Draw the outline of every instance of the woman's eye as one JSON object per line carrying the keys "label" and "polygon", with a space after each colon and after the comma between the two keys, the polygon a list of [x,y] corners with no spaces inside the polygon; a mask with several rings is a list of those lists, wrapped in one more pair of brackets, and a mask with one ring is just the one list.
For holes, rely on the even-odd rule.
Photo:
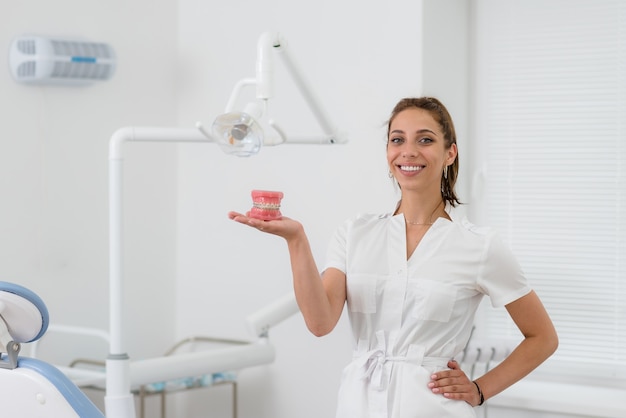
{"label": "woman's eye", "polygon": [[398,137],[393,137],[389,139],[389,142],[392,143],[400,143],[404,140],[402,138]]}
{"label": "woman's eye", "polygon": [[423,137],[425,138],[421,138],[419,142],[424,143],[430,143],[434,141],[432,139],[428,137]]}

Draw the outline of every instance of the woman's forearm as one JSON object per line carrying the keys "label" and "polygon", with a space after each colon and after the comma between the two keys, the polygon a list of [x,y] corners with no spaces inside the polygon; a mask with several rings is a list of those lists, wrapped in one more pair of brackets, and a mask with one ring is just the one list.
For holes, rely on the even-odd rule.
{"label": "woman's forearm", "polygon": [[525,338],[507,358],[496,367],[477,380],[486,399],[496,395],[527,375],[542,363],[555,352],[558,346],[558,337],[555,329],[543,305],[535,292],[531,291],[530,293],[506,306],[507,310]]}
{"label": "woman's forearm", "polygon": [[[293,277],[293,283],[296,299],[307,326],[314,335],[319,336],[327,334],[335,327],[343,307],[343,301],[339,301],[340,295],[332,295],[333,291],[332,286],[322,280],[314,259],[306,234],[302,231],[287,240]],[[338,308],[337,304],[341,304],[341,308]]]}
{"label": "woman's forearm", "polygon": [[525,338],[511,354],[497,366],[476,380],[482,391],[485,399],[488,399],[503,391],[526,376],[535,369],[549,357],[556,349],[557,345],[556,336],[553,338],[549,336],[535,336]]}

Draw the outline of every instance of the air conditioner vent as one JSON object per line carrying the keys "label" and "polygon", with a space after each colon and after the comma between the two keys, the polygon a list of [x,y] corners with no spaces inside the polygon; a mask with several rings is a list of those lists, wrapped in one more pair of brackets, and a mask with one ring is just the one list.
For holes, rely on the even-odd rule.
{"label": "air conditioner vent", "polygon": [[36,52],[36,44],[34,40],[30,39],[22,39],[18,41],[17,46],[18,50],[24,54],[30,55],[34,55]]}
{"label": "air conditioner vent", "polygon": [[32,61],[25,61],[20,64],[17,69],[17,73],[19,77],[23,77],[25,78],[30,77],[34,77],[36,73],[36,62],[31,60]]}

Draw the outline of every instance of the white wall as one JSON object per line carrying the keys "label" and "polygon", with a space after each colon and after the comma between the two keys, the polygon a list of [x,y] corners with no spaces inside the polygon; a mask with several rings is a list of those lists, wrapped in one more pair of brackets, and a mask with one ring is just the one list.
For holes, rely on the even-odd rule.
{"label": "white wall", "polygon": [[[176,1],[164,2],[114,0],[105,2],[70,0],[25,0],[20,2],[3,1],[0,17],[0,56],[7,57],[12,37],[25,33],[79,38],[111,44],[119,57],[117,71],[112,80],[86,87],[26,86],[13,81],[6,60],[0,69],[0,279],[25,285],[41,295],[49,309],[52,323],[69,323],[107,328],[108,324],[108,242],[107,175],[108,141],[114,130],[127,125],[173,125],[176,119],[175,51],[176,47]],[[127,172],[127,268],[129,279],[126,302],[134,309],[125,322],[132,336],[128,350],[133,357],[153,355],[173,339],[174,319],[175,224],[175,168],[174,147],[148,147],[146,155],[129,146],[127,152],[130,162]],[[154,345],[145,345],[145,340],[154,341]]]}
{"label": "white wall", "polygon": [[[392,212],[397,198],[388,176],[385,157],[385,122],[394,104],[401,98],[425,93],[437,95],[450,102],[451,113],[459,115],[459,131],[463,135],[464,92],[466,3],[462,1],[393,1],[382,3],[321,1],[305,3],[284,0],[223,2],[219,4],[194,0],[180,2],[180,62],[187,64],[182,79],[179,124],[192,126],[197,119],[209,124],[223,109],[235,83],[241,78],[254,76],[257,38],[265,30],[277,30],[284,34],[296,59],[334,120],[349,134],[350,144],[333,146],[284,146],[262,149],[259,155],[245,159],[223,155],[216,146],[190,145],[180,147],[178,195],[179,208],[178,309],[177,328],[179,337],[198,332],[233,337],[248,337],[243,318],[254,310],[292,290],[287,248],[280,238],[264,235],[228,220],[226,215],[229,210],[247,211],[251,206],[251,189],[283,190],[283,214],[300,220],[306,227],[318,265],[322,268],[326,246],[335,228],[345,219],[361,211]],[[308,333],[299,314],[273,329],[270,336],[278,351],[275,363],[240,372],[240,417],[304,418],[333,416],[340,372],[351,356],[351,343],[345,315],[333,334],[318,339]],[[276,99],[271,103],[275,118],[295,134],[321,132],[293,86],[280,61],[276,60]],[[229,400],[222,393],[213,398],[184,403],[176,416],[199,416],[202,408],[217,408],[226,415]],[[442,72],[437,71],[450,65],[452,60],[456,67]]]}

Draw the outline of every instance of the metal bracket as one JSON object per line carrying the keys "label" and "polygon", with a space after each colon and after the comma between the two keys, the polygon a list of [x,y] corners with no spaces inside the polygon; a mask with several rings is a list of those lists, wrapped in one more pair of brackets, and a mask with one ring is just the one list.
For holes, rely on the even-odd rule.
{"label": "metal bracket", "polygon": [[5,369],[13,369],[17,368],[18,362],[18,355],[21,349],[21,344],[11,341],[6,345],[6,350],[7,354],[5,359],[4,356],[0,356],[0,368]]}
{"label": "metal bracket", "polygon": [[[8,326],[2,316],[0,314],[0,368],[5,369],[15,369],[17,366],[18,355],[21,348],[20,344],[13,341],[13,338],[9,332]],[[6,356],[1,355],[6,352]]]}

